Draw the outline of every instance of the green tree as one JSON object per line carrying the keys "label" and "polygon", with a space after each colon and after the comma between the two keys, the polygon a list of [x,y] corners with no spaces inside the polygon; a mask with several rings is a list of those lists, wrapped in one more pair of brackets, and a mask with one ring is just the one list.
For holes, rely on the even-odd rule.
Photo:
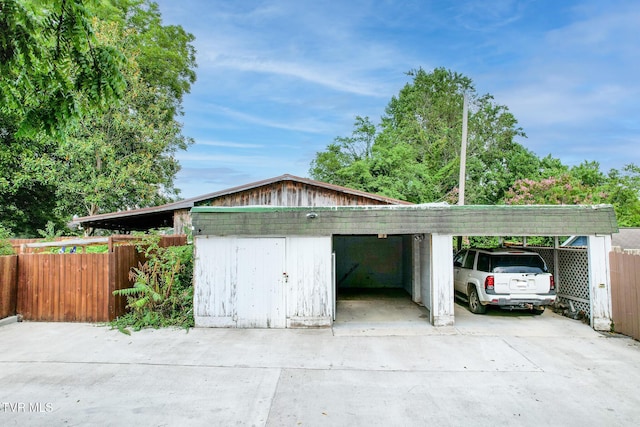
{"label": "green tree", "polygon": [[192,43],[196,38],[178,25],[163,25],[158,5],[150,0],[108,0],[96,4],[91,10],[103,21],[117,23],[122,33],[122,37],[126,39],[126,51],[135,51],[142,81],[164,92],[165,98],[169,102],[166,112],[168,120],[175,118],[175,114],[181,114],[183,96],[190,91],[191,86],[196,80],[196,51]]}
{"label": "green tree", "polygon": [[632,164],[625,166],[622,171],[611,169],[607,175],[601,172],[599,164],[593,161],[585,161],[579,165],[569,168],[555,168],[556,176],[534,179],[520,179],[506,192],[504,203],[509,204],[612,204],[615,210],[619,226],[640,226],[640,168]]}
{"label": "green tree", "polygon": [[0,224],[0,256],[13,255],[14,251],[9,239],[11,238],[10,232]]}
{"label": "green tree", "polygon": [[640,227],[640,168],[634,164],[628,164],[620,171],[613,169],[609,171],[606,181],[603,186],[603,191],[606,195],[606,203],[612,204],[616,211],[617,221],[620,226],[631,227]]}
{"label": "green tree", "polygon": [[[414,79],[402,88],[399,94],[390,100],[378,129],[367,119],[357,118],[352,136],[348,138],[339,137],[323,151],[316,154],[310,169],[311,176],[317,179],[420,203],[444,200],[456,201],[460,161],[463,99],[465,92],[470,103],[469,114],[467,177],[467,203],[496,203],[517,179],[533,174],[539,174],[545,167],[535,155],[516,142],[515,137],[526,137],[507,107],[496,104],[490,95],[478,95],[470,78],[440,67],[429,73],[421,69],[407,73]],[[365,155],[353,155],[363,152],[357,147],[371,147],[364,151]]]}
{"label": "green tree", "polygon": [[[8,62],[0,65],[17,74],[26,59],[43,61],[60,75],[51,75],[67,82],[75,81],[77,69],[83,65],[68,55],[65,31],[71,31],[81,42],[85,36],[93,52],[110,51],[118,63],[119,82],[128,89],[120,93],[104,91],[102,99],[86,91],[83,86],[51,82],[69,90],[64,97],[69,113],[47,123],[29,119],[33,114],[28,103],[17,109],[6,103],[0,104],[0,223],[17,235],[33,236],[51,220],[60,228],[75,214],[79,215],[163,203],[178,194],[172,182],[179,168],[174,153],[187,146],[190,140],[181,134],[182,130],[177,118],[182,112],[182,98],[195,80],[195,50],[191,44],[194,37],[178,26],[163,26],[157,4],[144,0],[110,0],[85,3],[73,0],[44,3],[34,0],[16,1],[0,0],[1,23],[40,43],[33,54],[24,54],[24,48]],[[54,28],[44,20],[48,17],[61,24],[62,50],[60,63],[50,54],[57,38],[38,33],[44,28]],[[29,87],[15,87],[2,74],[0,96],[19,95],[26,99],[30,96]],[[15,44],[23,43],[20,35],[14,40],[2,32],[0,36],[0,49],[6,57]],[[68,30],[60,15],[81,17],[85,34],[75,27]],[[33,102],[45,110],[56,111],[60,106],[41,97]],[[34,64],[34,76],[28,75],[29,67],[20,75],[36,81],[46,68],[40,69]],[[50,132],[37,132],[43,128],[56,129]]]}
{"label": "green tree", "polygon": [[328,145],[326,151],[318,153],[316,157],[311,164],[311,175],[319,180],[333,183],[337,185],[350,186],[357,189],[365,189],[371,177],[368,172],[372,158],[372,149],[375,139],[377,130],[368,117],[357,116],[354,125],[354,129],[351,137],[337,137],[332,144]]}
{"label": "green tree", "polygon": [[68,122],[81,114],[77,94],[82,94],[89,102],[84,103],[85,108],[103,107],[123,94],[125,84],[119,67],[124,59],[123,55],[111,46],[101,44],[96,40],[91,21],[91,15],[82,0],[52,0],[44,2],[35,0],[0,0],[0,113],[14,116],[20,132],[34,134],[43,129],[51,133],[62,131]]}
{"label": "green tree", "polygon": [[[127,50],[127,65],[123,68],[128,89],[121,103],[113,104],[100,115],[80,117],[77,126],[59,146],[56,157],[58,183],[57,188],[58,207],[61,214],[69,216],[74,214],[89,215],[133,207],[144,207],[165,203],[178,194],[172,182],[179,168],[174,152],[187,148],[190,140],[181,134],[181,125],[171,116],[167,116],[167,111],[175,105],[172,95],[159,84],[155,86],[150,85],[142,78],[144,74],[138,65],[136,51]],[[98,25],[100,38],[108,38],[124,49],[127,42],[116,23]]]}
{"label": "green tree", "polygon": [[[51,170],[53,166],[50,156],[55,152],[56,146],[52,139],[40,137],[29,137],[16,134],[19,123],[15,114],[11,115],[0,113],[0,225],[11,231],[15,237],[29,237],[37,235],[37,229],[44,227],[48,220],[53,220],[52,215],[56,206],[55,195],[55,179]],[[55,224],[59,227],[64,225],[59,221]]]}

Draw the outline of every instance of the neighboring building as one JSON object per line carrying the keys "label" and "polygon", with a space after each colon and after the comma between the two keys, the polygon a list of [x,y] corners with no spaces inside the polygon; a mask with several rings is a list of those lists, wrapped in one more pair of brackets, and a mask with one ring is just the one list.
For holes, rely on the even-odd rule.
{"label": "neighboring building", "polygon": [[410,205],[411,203],[361,191],[300,177],[285,174],[280,176],[180,201],[159,206],[76,218],[73,222],[87,228],[114,230],[121,232],[141,231],[169,227],[173,228],[175,234],[184,233],[186,228],[191,226],[190,209],[197,206],[347,206],[374,205]]}
{"label": "neighboring building", "polygon": [[[625,250],[640,250],[640,228],[624,227],[620,227],[619,232],[612,234],[612,247],[617,247],[624,251]],[[563,247],[587,247],[587,236],[571,236],[560,245]]]}
{"label": "neighboring building", "polygon": [[587,236],[571,236],[561,244],[561,247],[566,247],[585,248],[587,247],[588,241]]}

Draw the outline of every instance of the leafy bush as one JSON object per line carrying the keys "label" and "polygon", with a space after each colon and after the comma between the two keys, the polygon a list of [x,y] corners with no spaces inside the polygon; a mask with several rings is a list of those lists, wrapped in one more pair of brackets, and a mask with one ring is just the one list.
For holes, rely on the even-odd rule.
{"label": "leafy bush", "polygon": [[9,240],[11,236],[9,230],[8,230],[0,225],[0,256],[5,255],[13,255],[14,251]]}
{"label": "leafy bush", "polygon": [[192,245],[182,246],[176,246],[163,248],[159,246],[160,236],[145,236],[137,246],[138,251],[144,253],[147,261],[130,271],[130,278],[134,283],[134,287],[114,291],[114,295],[126,296],[129,312],[111,322],[111,326],[125,333],[130,333],[127,328],[132,327],[135,331],[148,327],[158,328],[169,326],[183,327],[187,329],[194,326],[193,309],[193,287],[192,283],[193,267],[193,249]]}
{"label": "leafy bush", "polygon": [[64,230],[60,229],[61,230],[56,230],[56,224],[52,221],[48,221],[46,224],[45,229],[38,229],[37,231],[40,236],[46,241],[55,241],[55,239],[64,235]]}

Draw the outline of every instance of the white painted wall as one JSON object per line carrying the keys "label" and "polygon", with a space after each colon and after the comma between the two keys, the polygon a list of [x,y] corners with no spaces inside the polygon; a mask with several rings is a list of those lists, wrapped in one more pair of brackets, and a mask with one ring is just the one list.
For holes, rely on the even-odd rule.
{"label": "white painted wall", "polygon": [[249,327],[280,328],[330,325],[333,313],[331,266],[331,237],[217,237],[197,236],[194,240],[195,250],[194,283],[194,311],[196,326],[223,327]]}
{"label": "white painted wall", "polygon": [[595,330],[609,331],[611,327],[612,315],[611,303],[610,272],[609,252],[611,251],[611,235],[604,236],[588,236],[588,255],[591,325]]}
{"label": "white painted wall", "polygon": [[330,326],[333,318],[333,304],[332,258],[332,237],[286,237],[286,271],[288,278],[286,291],[287,301],[287,327],[326,326]]}
{"label": "white painted wall", "polygon": [[453,274],[453,258],[452,235],[447,235],[431,234],[431,241],[430,257],[431,281],[430,316],[431,323],[435,326],[448,326],[454,324],[454,297]]}
{"label": "white painted wall", "polygon": [[[284,328],[286,324],[286,293],[285,238],[244,238],[237,240],[234,248],[236,255],[235,271],[233,271],[232,280],[235,291],[236,319],[236,326],[246,328]],[[234,283],[233,279],[234,275],[236,279]]]}
{"label": "white painted wall", "polygon": [[210,238],[206,236],[195,236],[194,241],[194,314],[196,326],[223,327],[229,327],[236,326],[237,313],[236,302],[236,283],[235,270],[236,256],[233,249],[236,242],[236,238]]}

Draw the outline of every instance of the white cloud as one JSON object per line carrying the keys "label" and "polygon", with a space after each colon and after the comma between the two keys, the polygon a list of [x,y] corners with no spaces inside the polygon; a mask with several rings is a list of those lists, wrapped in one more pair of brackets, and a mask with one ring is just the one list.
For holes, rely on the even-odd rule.
{"label": "white cloud", "polygon": [[243,155],[221,154],[186,153],[181,153],[176,155],[176,158],[181,162],[189,162],[191,165],[199,163],[215,164],[217,168],[221,164],[250,166],[253,165],[262,165],[270,163],[271,159],[267,156],[251,156]]}
{"label": "white cloud", "polygon": [[[260,84],[260,79],[272,76],[303,82],[327,89],[360,96],[388,98],[398,89],[392,84],[402,78],[401,73],[417,66],[414,59],[407,58],[395,44],[382,38],[364,37],[358,26],[381,17],[369,15],[380,12],[366,2],[325,4],[290,2],[275,2],[263,7],[262,2],[235,6],[224,5],[222,12],[210,13],[210,24],[196,33],[199,69],[225,77],[216,80],[215,84],[229,85],[228,79],[240,80],[252,87]],[[241,73],[254,73],[262,76],[248,78]],[[384,73],[390,73],[395,77],[391,83]]]}
{"label": "white cloud", "polygon": [[247,143],[242,143],[226,141],[204,140],[197,140],[195,145],[204,146],[224,147],[229,148],[236,148],[247,149],[262,148],[265,146],[261,144]]}
{"label": "white cloud", "polygon": [[632,10],[600,10],[597,15],[580,16],[580,20],[550,31],[536,44],[522,47],[525,51],[518,63],[512,65],[509,70],[511,82],[506,86],[502,86],[498,94],[513,111],[523,115],[531,124],[544,125],[561,123],[593,125],[597,121],[625,114],[624,109],[629,108],[638,112],[637,98],[639,94],[637,72],[640,68],[640,48],[637,42],[640,38],[640,7]]}
{"label": "white cloud", "polygon": [[213,104],[209,104],[205,107],[210,110],[214,110],[218,113],[230,118],[243,122],[273,128],[294,131],[298,131],[310,133],[323,133],[329,126],[313,119],[307,119],[303,120],[299,119],[295,122],[292,121],[287,123],[268,118],[268,113],[263,116],[258,116],[235,110],[231,108]]}
{"label": "white cloud", "polygon": [[523,6],[521,2],[513,0],[485,0],[481,1],[459,1],[455,3],[454,7],[458,12],[456,17],[456,21],[465,28],[472,31],[487,32],[494,31],[518,21],[522,18]]}
{"label": "white cloud", "polygon": [[257,57],[236,57],[218,57],[215,63],[215,67],[222,67],[240,71],[266,73],[296,78],[302,80],[338,91],[360,95],[377,97],[382,95],[379,89],[379,85],[369,81],[364,81],[359,78],[354,80],[353,78],[340,73],[332,67],[329,69],[316,65],[304,64],[297,62],[276,61]]}
{"label": "white cloud", "polygon": [[[185,103],[185,133],[203,141],[189,150],[206,154],[192,156],[197,165],[219,162],[233,170],[246,170],[252,179],[269,165],[297,167],[302,151],[322,150],[336,135],[349,135],[355,115],[368,115],[376,123],[388,101],[409,79],[403,72],[419,67],[430,70],[435,66],[443,66],[472,77],[480,93],[492,93],[499,104],[507,105],[529,136],[524,145],[574,163],[586,158],[619,162],[637,159],[638,128],[640,85],[637,75],[640,65],[640,4],[635,0],[574,0],[567,2],[538,2],[527,0],[462,0],[458,2],[373,2],[366,0],[343,2],[305,2],[286,0],[234,2],[184,0],[179,7],[168,0],[160,0],[163,17],[166,5],[178,13],[186,30],[195,33],[198,53],[198,80]],[[246,149],[254,150],[252,157],[234,156]]]}

